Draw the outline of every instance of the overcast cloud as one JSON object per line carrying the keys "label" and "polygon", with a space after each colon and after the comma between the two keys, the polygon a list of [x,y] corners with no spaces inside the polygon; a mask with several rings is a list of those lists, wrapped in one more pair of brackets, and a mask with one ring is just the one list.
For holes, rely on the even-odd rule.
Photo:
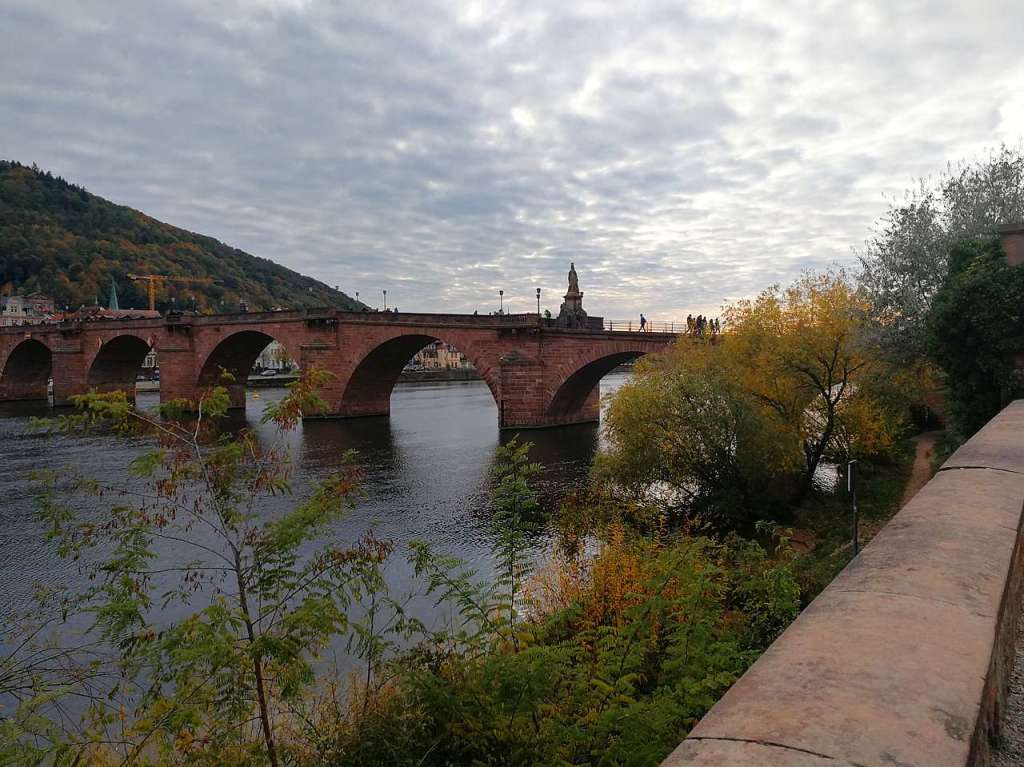
{"label": "overcast cloud", "polygon": [[493,310],[501,288],[512,310],[529,310],[537,285],[544,289],[544,305],[557,312],[569,262],[575,260],[589,313],[613,317],[679,318],[790,280],[806,268],[847,262],[893,194],[901,194],[916,178],[1005,142],[1017,145],[1024,130],[1024,16],[1019,2],[761,2],[318,2],[310,0],[119,2],[0,0],[0,155],[51,170],[105,197],[309,274],[375,304],[383,287],[400,310]]}

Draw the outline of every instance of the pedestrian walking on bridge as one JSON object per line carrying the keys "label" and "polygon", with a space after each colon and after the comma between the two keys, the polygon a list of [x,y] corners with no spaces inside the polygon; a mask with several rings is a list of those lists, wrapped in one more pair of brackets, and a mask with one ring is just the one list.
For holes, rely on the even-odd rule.
{"label": "pedestrian walking on bridge", "polygon": [[641,312],[640,317],[640,331],[645,333],[646,329],[647,320]]}

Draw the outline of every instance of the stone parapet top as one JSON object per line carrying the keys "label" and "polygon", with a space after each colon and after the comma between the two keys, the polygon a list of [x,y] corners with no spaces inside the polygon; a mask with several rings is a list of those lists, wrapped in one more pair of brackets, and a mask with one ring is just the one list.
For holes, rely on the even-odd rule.
{"label": "stone parapet top", "polygon": [[998,725],[997,709],[1006,689],[1007,651],[1012,649],[1021,585],[1020,534],[1024,492],[1024,400],[1012,403],[960,449],[739,680],[663,764],[667,767],[686,765],[810,767],[820,765],[856,765],[860,767],[958,767],[987,764],[989,739]]}

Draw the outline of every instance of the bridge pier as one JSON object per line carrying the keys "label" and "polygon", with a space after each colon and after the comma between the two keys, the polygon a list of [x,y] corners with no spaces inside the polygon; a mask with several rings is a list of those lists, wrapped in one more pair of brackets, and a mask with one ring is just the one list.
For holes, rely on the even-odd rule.
{"label": "bridge pier", "polygon": [[568,407],[554,411],[551,406],[555,394],[553,384],[558,382],[554,361],[528,356],[519,352],[514,352],[501,358],[500,383],[498,399],[499,427],[503,429],[524,429],[545,428],[598,421],[600,413],[598,379],[589,381],[590,389]]}
{"label": "bridge pier", "polygon": [[88,390],[86,383],[87,372],[85,364],[85,354],[79,349],[58,348],[53,350],[53,369],[52,373],[53,387],[53,405],[57,407],[72,406],[72,396],[87,394]]}
{"label": "bridge pier", "polygon": [[42,400],[48,399],[47,379],[42,380],[14,381],[0,384],[0,402],[8,402]]}
{"label": "bridge pier", "polygon": [[596,387],[582,405],[571,412],[553,414],[542,406],[538,407],[538,402],[542,403],[543,392],[526,393],[525,397],[502,399],[499,403],[499,427],[506,430],[523,429],[537,429],[598,422],[600,418],[600,390]]}
{"label": "bridge pier", "polygon": [[160,361],[160,402],[164,403],[179,399],[195,401],[202,395],[202,389],[197,385],[199,373],[197,369],[195,351],[186,344],[170,346],[161,346],[158,351],[158,357]]}
{"label": "bridge pier", "polygon": [[298,349],[298,362],[301,370],[310,370],[315,367],[333,374],[332,379],[319,389],[319,395],[328,405],[328,411],[304,413],[304,419],[321,419],[345,417],[338,409],[335,403],[341,402],[347,379],[338,373],[345,365],[342,353],[339,350],[336,338],[332,338],[333,344],[329,344],[324,340],[318,339],[313,343],[302,343]]}

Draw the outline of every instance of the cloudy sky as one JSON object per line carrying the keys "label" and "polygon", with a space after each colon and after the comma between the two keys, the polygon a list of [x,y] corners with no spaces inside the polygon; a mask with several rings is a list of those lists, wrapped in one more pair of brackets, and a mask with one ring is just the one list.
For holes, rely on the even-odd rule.
{"label": "cloudy sky", "polygon": [[610,317],[678,318],[792,279],[804,269],[848,262],[888,202],[920,177],[1024,135],[1024,12],[1018,2],[653,2],[319,2],[315,0],[0,0],[0,156],[40,165],[107,198],[279,262],[375,303],[383,287],[400,310],[492,310],[502,288],[512,310],[529,310],[537,285],[556,312],[569,261],[576,261],[588,311]]}

